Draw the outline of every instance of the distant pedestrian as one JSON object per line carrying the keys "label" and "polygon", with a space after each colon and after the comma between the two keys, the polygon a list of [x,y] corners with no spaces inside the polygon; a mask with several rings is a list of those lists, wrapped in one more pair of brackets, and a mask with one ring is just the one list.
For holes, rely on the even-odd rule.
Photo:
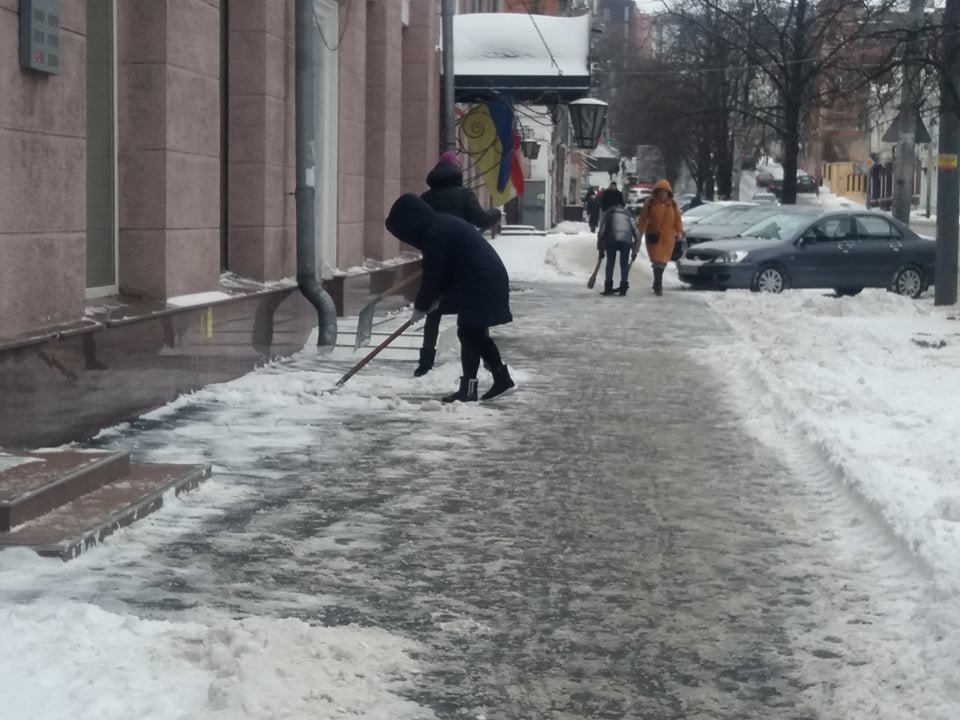
{"label": "distant pedestrian", "polygon": [[661,179],[655,184],[653,194],[644,204],[637,222],[638,232],[646,234],[646,245],[654,273],[653,291],[658,296],[662,295],[662,281],[664,270],[671,259],[675,243],[680,242],[683,230],[680,210],[673,198],[672,188],[666,179]]}
{"label": "distant pedestrian", "polygon": [[[436,211],[458,217],[483,230],[496,226],[502,217],[499,209],[484,210],[473,191],[463,185],[463,176],[456,153],[448,151],[441,155],[437,164],[427,175],[426,182],[430,189],[422,194],[421,198]],[[419,377],[425,375],[433,368],[436,355],[436,348],[442,314],[457,314],[456,287],[441,298],[437,309],[429,313],[424,324],[422,345],[419,355],[419,362],[413,376]]]}
{"label": "distant pedestrian", "polygon": [[593,188],[589,188],[585,200],[587,217],[591,233],[596,232],[598,227],[600,216],[600,201]]}
{"label": "distant pedestrian", "polygon": [[513,390],[515,385],[495,343],[489,333],[489,327],[513,322],[509,304],[509,278],[499,255],[474,226],[463,219],[436,212],[417,195],[409,193],[402,196],[393,204],[385,224],[388,230],[399,239],[420,250],[423,256],[423,278],[414,306],[414,319],[423,318],[448,293],[456,287],[458,298],[457,319],[460,344],[462,373],[458,391],[442,398],[444,403],[477,401],[477,375],[482,361],[493,376],[493,386],[479,399],[490,400]]}
{"label": "distant pedestrian", "polygon": [[612,207],[621,206],[625,206],[625,202],[623,194],[618,188],[617,183],[614,181],[604,190],[600,198],[600,208],[601,214]]}
{"label": "distant pedestrian", "polygon": [[630,213],[624,207],[614,207],[607,210],[602,217],[599,228],[597,246],[601,258],[606,254],[605,282],[602,294],[606,296],[614,294],[613,283],[613,276],[617,255],[620,255],[620,285],[616,290],[622,297],[628,290],[628,276],[631,262],[635,259],[639,251],[640,235]]}

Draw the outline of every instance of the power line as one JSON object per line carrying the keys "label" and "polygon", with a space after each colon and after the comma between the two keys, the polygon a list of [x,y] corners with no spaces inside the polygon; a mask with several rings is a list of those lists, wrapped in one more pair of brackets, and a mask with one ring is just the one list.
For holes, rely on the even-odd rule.
{"label": "power line", "polygon": [[552,64],[558,70],[558,76],[562,76],[563,72],[556,60],[546,40],[535,19],[534,15],[530,9],[527,0],[521,0],[521,3],[525,9],[543,45],[547,52]]}

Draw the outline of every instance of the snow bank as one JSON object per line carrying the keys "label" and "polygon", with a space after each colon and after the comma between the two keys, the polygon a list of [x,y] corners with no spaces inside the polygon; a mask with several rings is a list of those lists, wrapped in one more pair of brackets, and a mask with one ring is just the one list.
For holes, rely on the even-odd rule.
{"label": "snow bank", "polygon": [[574,234],[555,233],[544,236],[505,236],[494,239],[492,243],[506,266],[511,280],[523,282],[585,282],[592,271],[597,258],[596,236],[588,230],[582,230]]}
{"label": "snow bank", "polygon": [[153,720],[231,720],[343,718],[425,718],[433,714],[397,694],[419,670],[408,654],[417,646],[379,630],[352,626],[332,628],[314,627],[299,620],[256,618],[238,620],[223,618],[206,625],[145,620],[133,616],[114,614],[91,605],[69,603],[53,605],[21,605],[0,610],[0,633],[6,645],[0,659],[0,694],[3,698],[4,717],[37,720],[124,720],[149,717]]}
{"label": "snow bank", "polygon": [[783,410],[822,451],[855,490],[871,504],[900,538],[933,569],[940,585],[951,592],[960,592],[960,419],[955,393],[960,362],[960,324],[928,300],[914,301],[879,290],[851,298],[834,298],[815,291],[794,291],[776,297],[736,291],[706,295],[711,305],[725,316],[740,338],[728,346],[715,348],[702,357],[735,386],[745,369],[756,371],[765,383],[761,394],[739,391],[746,415]]}

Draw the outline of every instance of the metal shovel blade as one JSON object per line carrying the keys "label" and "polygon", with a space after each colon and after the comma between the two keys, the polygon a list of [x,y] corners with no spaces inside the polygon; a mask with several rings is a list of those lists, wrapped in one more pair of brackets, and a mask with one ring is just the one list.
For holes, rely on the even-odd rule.
{"label": "metal shovel blade", "polygon": [[410,284],[421,277],[422,272],[419,271],[414,274],[399,281],[382,293],[373,298],[359,313],[356,335],[355,350],[369,342],[372,334],[373,321],[377,304],[386,297],[395,293],[403,289]]}
{"label": "metal shovel blade", "polygon": [[379,296],[364,307],[359,314],[354,348],[355,350],[369,343],[372,333],[373,321],[377,303],[383,296]]}

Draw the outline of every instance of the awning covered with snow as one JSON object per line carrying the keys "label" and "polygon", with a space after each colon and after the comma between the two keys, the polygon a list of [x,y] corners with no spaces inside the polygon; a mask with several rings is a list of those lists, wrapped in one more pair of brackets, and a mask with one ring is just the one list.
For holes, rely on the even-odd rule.
{"label": "awning covered with snow", "polygon": [[523,13],[477,13],[456,15],[454,19],[454,60],[456,97],[459,102],[468,102],[487,97],[494,93],[508,95],[517,101],[534,103],[567,102],[587,96],[590,89],[589,53],[590,39],[590,14],[576,17],[533,16]]}

